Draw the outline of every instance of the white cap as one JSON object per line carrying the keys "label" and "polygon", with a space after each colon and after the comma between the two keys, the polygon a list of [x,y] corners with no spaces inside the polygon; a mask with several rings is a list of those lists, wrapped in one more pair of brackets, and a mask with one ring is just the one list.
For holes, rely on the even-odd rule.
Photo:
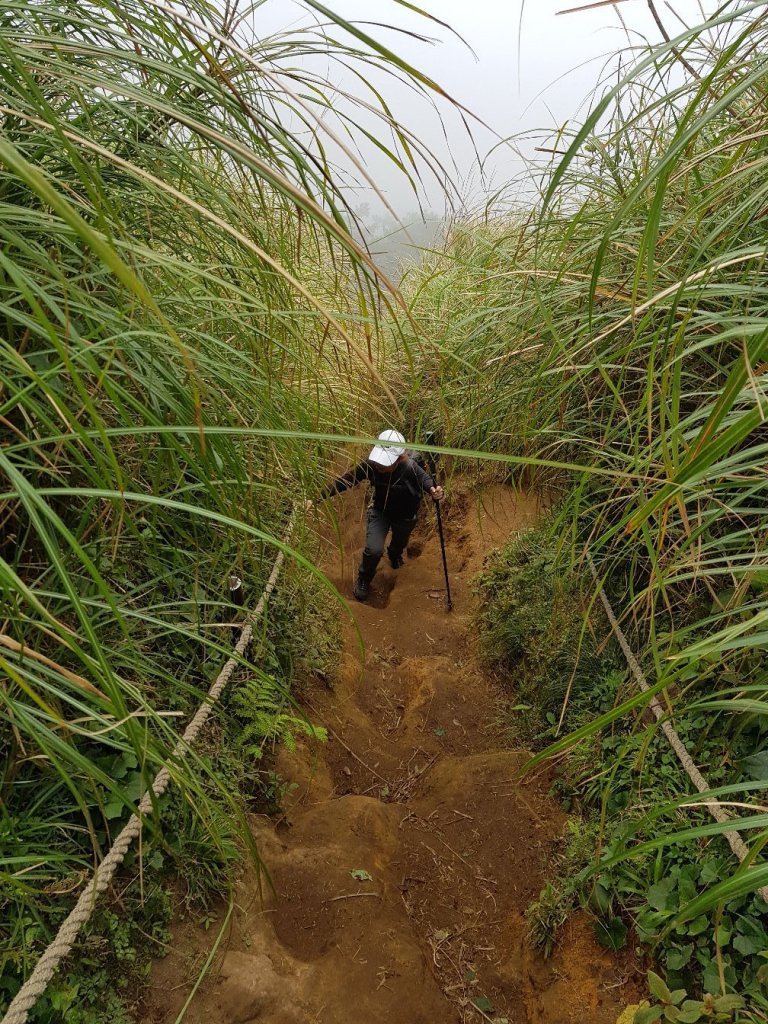
{"label": "white cap", "polygon": [[392,466],[405,451],[406,442],[404,437],[399,432],[390,429],[382,432],[378,437],[378,441],[383,443],[375,446],[370,452],[368,460],[384,467]]}

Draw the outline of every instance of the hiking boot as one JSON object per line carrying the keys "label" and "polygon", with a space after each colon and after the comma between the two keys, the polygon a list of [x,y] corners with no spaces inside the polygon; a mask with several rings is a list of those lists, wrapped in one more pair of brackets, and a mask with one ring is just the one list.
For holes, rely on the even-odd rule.
{"label": "hiking boot", "polygon": [[370,590],[370,581],[361,574],[359,572],[353,587],[353,594],[356,600],[363,602],[367,600]]}
{"label": "hiking boot", "polygon": [[401,553],[397,554],[393,553],[391,549],[388,549],[388,555],[390,563],[392,568],[396,570],[400,568],[404,565],[404,561]]}

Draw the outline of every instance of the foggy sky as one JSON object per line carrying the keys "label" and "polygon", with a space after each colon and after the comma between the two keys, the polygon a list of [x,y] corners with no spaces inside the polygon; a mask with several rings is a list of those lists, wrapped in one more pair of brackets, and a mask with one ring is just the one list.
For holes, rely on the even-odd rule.
{"label": "foggy sky", "polygon": [[[633,43],[661,38],[644,0],[626,0],[618,5],[557,16],[563,8],[578,6],[586,0],[421,0],[420,6],[458,32],[475,53],[444,28],[408,12],[390,0],[324,0],[329,7],[350,20],[365,21],[367,31],[438,82],[440,86],[488,126],[472,122],[473,143],[483,158],[500,139],[547,131],[586,114],[585,100],[608,69],[617,65],[608,58],[622,47],[627,63]],[[447,167],[462,196],[472,205],[525,169],[525,163],[507,146],[499,148],[485,164],[485,179],[481,178],[473,144],[458,114],[447,101],[439,103],[439,114],[382,75],[373,83],[384,92],[402,122],[408,125]],[[368,148],[363,155],[366,168],[400,216],[412,212],[418,204],[408,184],[383,156]],[[307,22],[307,16],[293,0],[277,0],[260,8],[253,20],[258,32],[259,22],[273,29]],[[715,0],[674,0],[675,11],[687,24],[695,24],[715,9]],[[427,172],[421,190],[425,205],[441,213],[444,205],[441,183]],[[656,5],[672,37],[683,29],[681,23],[661,0]],[[372,23],[376,21],[434,37],[434,43],[427,44]],[[354,187],[354,202],[379,207],[375,192],[366,186]],[[331,75],[340,89],[360,89],[352,76],[335,68]],[[359,179],[349,160],[339,153],[337,158],[342,172]],[[533,158],[536,140],[517,143],[525,158]]]}

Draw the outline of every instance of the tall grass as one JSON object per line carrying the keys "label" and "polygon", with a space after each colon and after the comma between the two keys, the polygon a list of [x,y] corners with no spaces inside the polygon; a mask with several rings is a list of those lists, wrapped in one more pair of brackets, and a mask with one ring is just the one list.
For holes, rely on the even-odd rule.
{"label": "tall grass", "polygon": [[[433,342],[422,350],[413,405],[421,419],[446,423],[446,444],[506,453],[518,466],[532,460],[583,465],[585,472],[550,474],[547,482],[564,488],[558,523],[561,550],[576,564],[590,550],[673,718],[694,701],[709,730],[723,729],[733,737],[748,731],[757,749],[765,745],[766,667],[768,492],[766,427],[768,346],[767,233],[768,108],[765,91],[768,20],[764,4],[732,1],[708,22],[643,53],[616,86],[597,96],[585,125],[562,131],[553,147],[561,152],[543,175],[537,209],[510,213],[509,203],[455,228],[444,251],[431,256],[409,285],[413,317]],[[733,820],[752,848],[756,863],[739,869],[736,863],[682,914],[698,914],[740,891],[754,891],[768,881],[768,866],[760,853],[768,837],[763,815],[749,811],[749,790],[764,787],[764,777],[743,785]],[[663,843],[678,842],[679,817],[669,808]],[[583,729],[586,736],[616,718],[615,711]],[[635,728],[654,729],[639,718]],[[698,843],[703,832],[684,837]]]}
{"label": "tall grass", "polygon": [[[338,433],[394,402],[378,368],[378,318],[395,297],[348,231],[350,216],[327,151],[343,143],[330,139],[325,120],[335,108],[349,138],[366,145],[372,115],[394,135],[390,155],[415,182],[421,148],[374,92],[356,104],[317,73],[318,58],[356,70],[362,81],[373,65],[427,93],[437,87],[365,33],[314,2],[306,4],[319,19],[305,32],[259,37],[257,13],[195,0],[171,6],[155,0],[97,3],[6,2],[0,12],[0,650],[2,876],[0,941],[12,974],[22,974],[45,938],[67,880],[99,859],[119,822],[169,754],[181,719],[196,704],[228,648],[223,580],[236,567],[257,594],[303,478],[315,474],[319,446],[270,434],[274,431]],[[216,843],[219,832],[202,761],[170,766]]]}

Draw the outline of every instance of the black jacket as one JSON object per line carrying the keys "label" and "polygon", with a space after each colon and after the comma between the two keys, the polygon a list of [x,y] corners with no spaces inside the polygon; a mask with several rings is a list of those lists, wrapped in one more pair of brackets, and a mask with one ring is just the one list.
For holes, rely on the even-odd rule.
{"label": "black jacket", "polygon": [[428,494],[432,488],[436,486],[434,479],[417,463],[413,459],[409,458],[398,463],[390,473],[382,472],[375,463],[365,460],[360,463],[351,471],[338,478],[328,486],[323,497],[327,497],[347,490],[366,480],[373,485],[373,494],[372,507],[385,513],[394,520],[411,519],[416,516],[423,492]]}

